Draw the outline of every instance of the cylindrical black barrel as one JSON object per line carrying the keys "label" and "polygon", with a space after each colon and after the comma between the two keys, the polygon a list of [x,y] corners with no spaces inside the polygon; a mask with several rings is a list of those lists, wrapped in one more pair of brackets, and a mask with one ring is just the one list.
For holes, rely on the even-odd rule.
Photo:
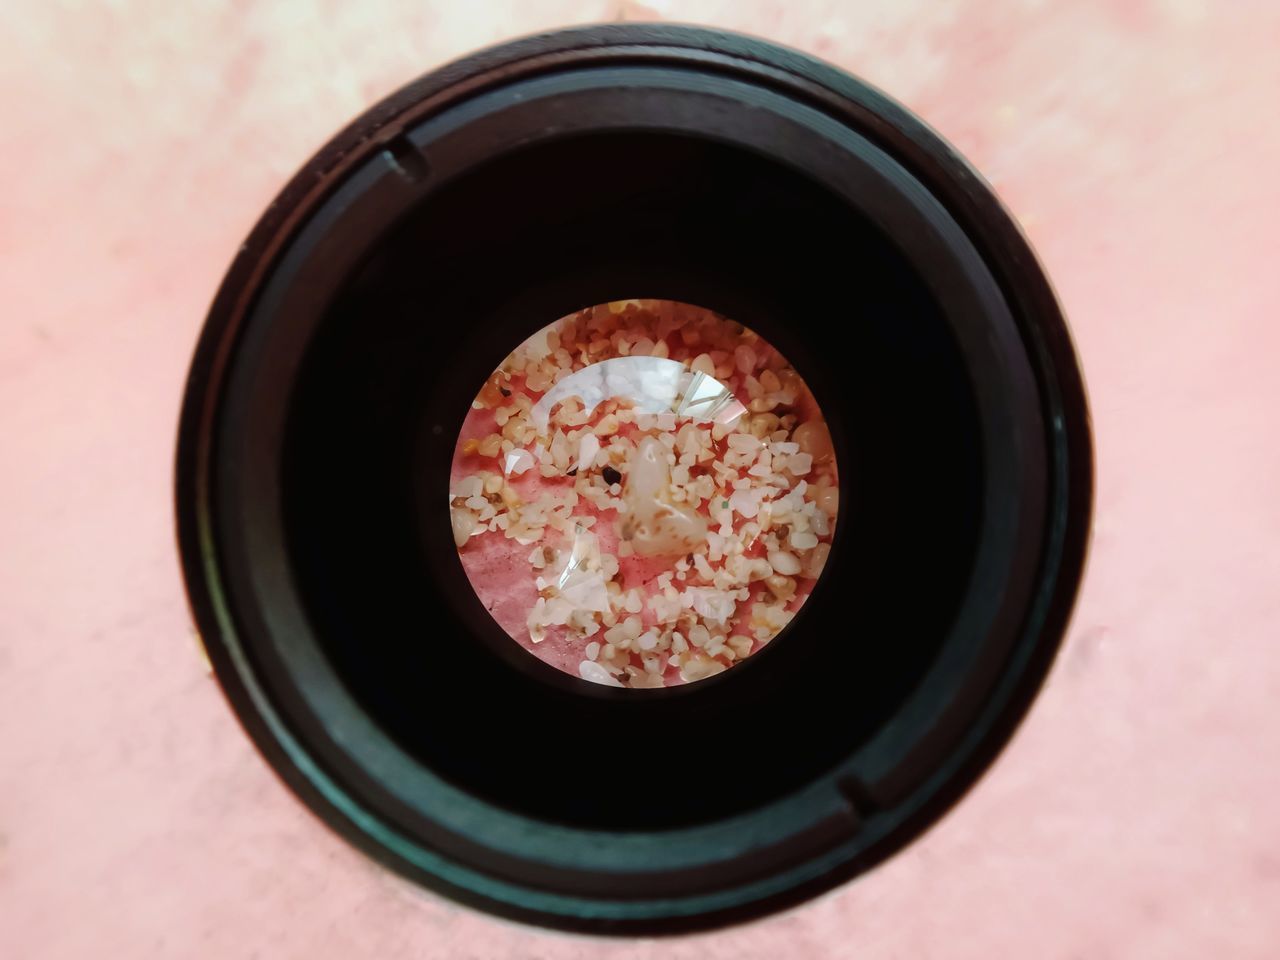
{"label": "cylindrical black barrel", "polygon": [[[759,40],[688,28],[623,25],[555,32],[486,51],[427,75],[368,111],[315,156],[269,207],[232,265],[214,303],[190,373],[176,459],[179,532],[191,604],[219,681],[249,734],[291,788],[334,828],[384,863],[447,895],[505,916],[582,931],[655,933],[712,926],[798,902],[879,862],[938,819],[993,759],[1032,700],[1060,642],[1082,571],[1092,499],[1092,447],[1080,372],[1052,289],[1010,216],[960,156],[904,108],[838,69]],[[596,686],[548,668],[510,643],[469,587],[451,537],[446,491],[452,447],[475,392],[516,342],[556,318],[592,304],[637,297],[675,299],[716,310],[756,331],[793,361],[825,412],[841,466],[841,509],[828,568],[792,626],[765,650],[725,674],[683,687],[639,692]]]}

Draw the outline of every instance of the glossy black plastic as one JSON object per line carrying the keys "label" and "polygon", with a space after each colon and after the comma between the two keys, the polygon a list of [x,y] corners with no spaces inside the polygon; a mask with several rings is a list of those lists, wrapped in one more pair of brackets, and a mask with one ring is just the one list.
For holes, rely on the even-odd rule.
{"label": "glossy black plastic", "polygon": [[[454,898],[528,922],[604,932],[667,932],[719,924],[792,904],[875,864],[936,820],[992,760],[1029,704],[1058,646],[1081,574],[1091,505],[1092,463],[1084,392],[1063,319],[1040,268],[1006,212],[958,155],[900,106],[833,67],[756,40],[685,28],[616,26],[559,32],[487,51],[424,77],[369,112],[312,159],[262,218],[222,284],[193,365],[178,445],[178,526],[192,605],[219,680],[250,735],[292,788],[335,828],[385,863]],[[794,624],[762,653],[713,680],[661,691],[616,691],[567,677],[522,652],[492,622],[467,584],[451,540],[445,495],[450,454],[471,396],[511,347],[553,318],[588,305],[632,296],[681,299],[724,312],[780,346],[812,387],[831,424],[842,469],[841,513],[829,568]]]}

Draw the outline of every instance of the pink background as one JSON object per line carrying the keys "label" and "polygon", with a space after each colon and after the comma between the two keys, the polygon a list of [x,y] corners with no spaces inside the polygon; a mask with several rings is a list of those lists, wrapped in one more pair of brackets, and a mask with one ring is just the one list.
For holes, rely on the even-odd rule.
{"label": "pink background", "polygon": [[[669,957],[1048,958],[1264,958],[1280,954],[1280,378],[1276,374],[1280,296],[1280,7],[1260,0],[734,2],[663,0],[650,9],[604,2],[211,3],[12,1],[0,7],[0,897],[0,957],[474,958]],[[994,183],[1035,241],[1073,323],[1092,393],[1100,468],[1096,532],[1088,579],[1066,647],[1036,708],[994,770],[952,815],[889,865],[805,907],[741,928],[682,940],[611,942],[532,931],[466,911],[384,873],[329,833],[277,781],[241,732],[199,658],[176,563],[170,502],[172,440],[185,368],[207,304],[237,244],[285,178],[341,123],[418,73],[476,46],[541,27],[623,16],[694,20],[758,33],[832,58],[904,100],[967,153]]]}

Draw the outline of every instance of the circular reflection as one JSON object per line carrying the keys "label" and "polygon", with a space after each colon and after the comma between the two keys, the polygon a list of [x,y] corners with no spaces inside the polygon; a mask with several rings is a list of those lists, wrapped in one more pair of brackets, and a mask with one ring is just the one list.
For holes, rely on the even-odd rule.
{"label": "circular reflection", "polygon": [[517,643],[549,664],[597,684],[652,689],[702,679],[727,670],[773,640],[794,616],[825,566],[838,506],[838,476],[829,432],[812,394],[785,358],[753,332],[706,309],[667,301],[631,300],[591,307],[546,326],[516,348],[480,389],[458,439],[451,474],[450,507],[455,542],[469,581],[490,614]]}

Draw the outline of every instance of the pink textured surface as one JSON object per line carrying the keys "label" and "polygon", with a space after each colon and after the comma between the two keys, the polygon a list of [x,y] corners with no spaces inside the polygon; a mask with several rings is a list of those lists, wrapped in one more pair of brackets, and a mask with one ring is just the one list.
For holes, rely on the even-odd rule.
{"label": "pink textured surface", "polygon": [[0,292],[0,957],[521,958],[623,957],[1096,958],[1272,958],[1280,948],[1280,627],[1280,453],[1277,445],[1280,167],[1280,13],[1274,4],[1196,0],[1088,2],[653,2],[652,14],[749,30],[817,52],[863,75],[916,109],[978,163],[1023,221],[1055,280],[1073,323],[1092,391],[1100,468],[1097,527],[1089,576],[1067,646],[1036,709],[994,770],[956,811],[911,849],[871,875],[808,906],[735,930],[676,941],[615,943],[531,931],[467,912],[385,874],[330,834],[285,791],[250,747],[197,657],[175,558],[170,503],[170,452],[184,370],[206,305],[239,240],[284,179],[335,127],[418,72],[478,45],[545,26],[617,17],[620,7],[602,2],[174,4],[133,0],[91,5],[30,0],[0,5]]}

